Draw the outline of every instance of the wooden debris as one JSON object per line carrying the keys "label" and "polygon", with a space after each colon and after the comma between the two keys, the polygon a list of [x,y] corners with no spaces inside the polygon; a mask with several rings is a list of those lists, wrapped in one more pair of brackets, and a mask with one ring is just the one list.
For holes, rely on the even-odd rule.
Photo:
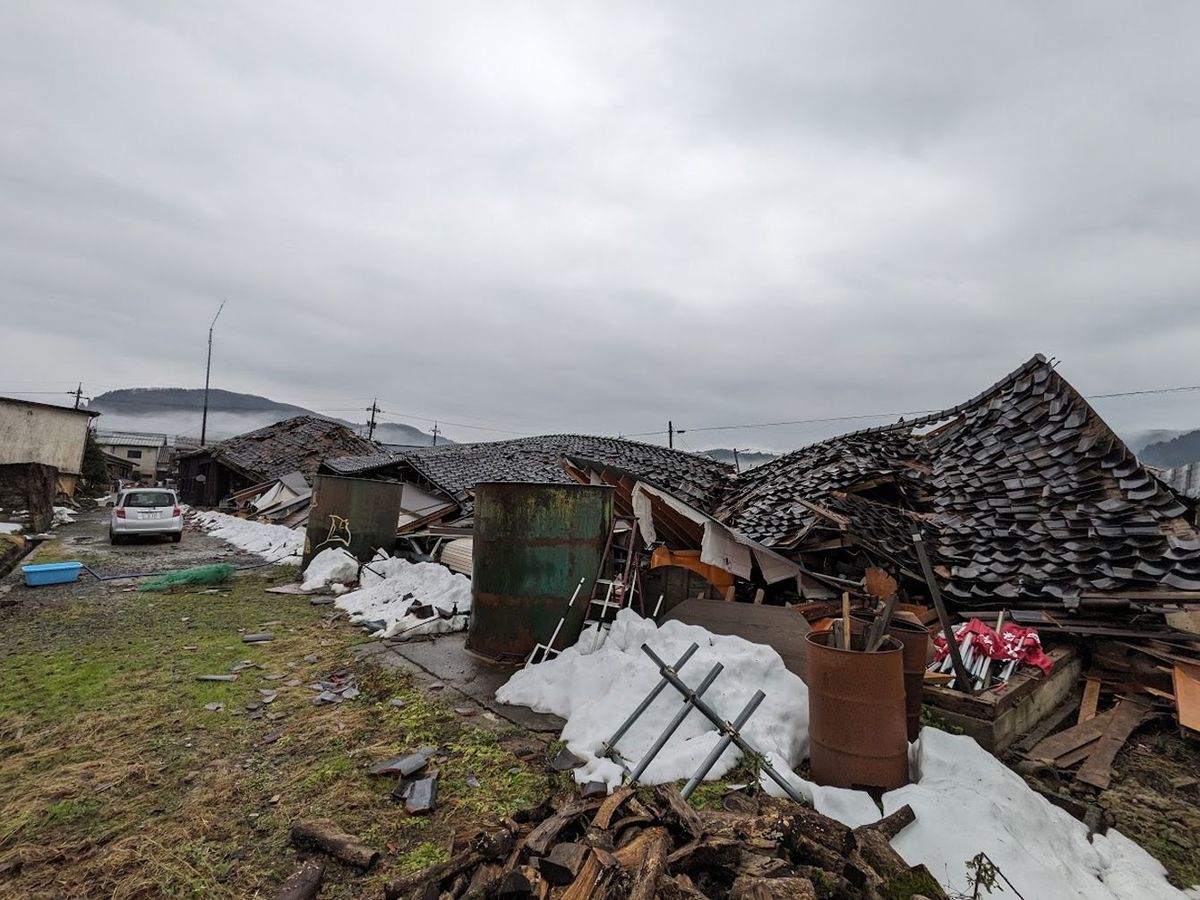
{"label": "wooden debris", "polygon": [[368,870],[379,860],[380,852],[362,842],[355,836],[342,831],[331,820],[303,820],[293,824],[291,831],[291,840],[294,845],[304,848],[317,848],[359,869]]}
{"label": "wooden debris", "polygon": [[1028,755],[1030,759],[1043,760],[1052,763],[1058,758],[1100,737],[1115,713],[1115,710],[1109,710],[1084,723],[1072,727],[1044,739],[1029,751]]}
{"label": "wooden debris", "polygon": [[1087,678],[1077,722],[1082,724],[1096,717],[1100,694],[1101,681],[1098,677],[1089,675]]}
{"label": "wooden debris", "polygon": [[[907,806],[871,826],[853,830],[803,805],[763,795],[755,812],[694,811],[672,786],[659,786],[650,800],[642,803],[632,791],[622,791],[600,803],[568,798],[558,812],[543,806],[540,822],[528,814],[506,820],[505,828],[467,840],[449,860],[385,886],[385,900],[524,900],[535,897],[539,900],[704,900],[708,898],[737,897],[755,900],[789,900],[833,897],[878,900],[919,872],[905,864],[888,842],[916,818]],[[935,882],[921,878],[922,891],[931,900],[947,900]],[[622,808],[630,815],[617,819]]]}
{"label": "wooden debris", "polygon": [[1123,699],[1116,709],[1114,716],[1109,722],[1095,749],[1076,775],[1076,780],[1106,790],[1111,780],[1111,766],[1121,748],[1133,732],[1145,721],[1148,711],[1146,707],[1129,699]]}
{"label": "wooden debris", "polygon": [[281,884],[274,896],[274,900],[313,900],[318,894],[322,885],[325,869],[324,863],[310,859],[300,864],[290,877]]}
{"label": "wooden debris", "polygon": [[1180,726],[1193,732],[1200,734],[1200,666],[1176,662],[1172,670],[1174,693],[1176,699],[1177,717]]}

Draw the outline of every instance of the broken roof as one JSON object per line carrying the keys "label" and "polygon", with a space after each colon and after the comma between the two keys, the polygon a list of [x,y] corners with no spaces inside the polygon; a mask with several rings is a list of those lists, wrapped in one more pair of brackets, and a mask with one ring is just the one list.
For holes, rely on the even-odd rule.
{"label": "broken roof", "polygon": [[236,470],[246,477],[257,482],[274,480],[298,471],[307,476],[314,474],[323,460],[344,456],[371,454],[377,452],[378,445],[361,437],[344,425],[314,416],[298,416],[180,455],[183,459],[209,454],[215,460]]}
{"label": "broken roof", "polygon": [[392,454],[373,453],[361,457],[326,460],[324,468],[338,475],[360,475],[395,466],[405,466],[454,497],[469,511],[471,503],[470,491],[475,483],[484,481],[576,483],[563,467],[563,460],[620,470],[671,492],[704,510],[713,508],[730,482],[732,467],[711,458],[660,446],[614,438],[577,435],[548,435],[501,441],[409,449]]}
{"label": "broken roof", "polygon": [[769,546],[802,551],[827,547],[832,533],[896,564],[914,568],[910,537],[916,525],[924,529],[936,560],[949,571],[944,592],[962,602],[996,603],[1022,597],[1072,598],[1084,593],[1162,589],[1200,590],[1200,535],[1186,517],[1191,508],[1144,466],[1081,396],[1039,355],[975,398],[949,410],[912,421],[852,433],[804,448],[743,474],[717,513],[718,520]]}

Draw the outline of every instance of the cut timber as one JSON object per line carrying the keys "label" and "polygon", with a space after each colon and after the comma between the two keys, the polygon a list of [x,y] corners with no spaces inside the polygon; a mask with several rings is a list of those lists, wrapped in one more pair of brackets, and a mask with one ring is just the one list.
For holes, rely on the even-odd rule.
{"label": "cut timber", "polygon": [[340,830],[336,824],[329,820],[306,820],[295,823],[291,830],[291,840],[294,845],[307,848],[315,847],[353,866],[363,870],[371,868],[379,859],[380,852],[362,842],[356,837]]}
{"label": "cut timber", "polygon": [[699,816],[696,812],[681,795],[678,789],[673,785],[658,785],[654,790],[655,797],[664,809],[664,819],[675,825],[682,831],[694,839],[699,838],[703,831]]}
{"label": "cut timber", "polygon": [[609,828],[614,815],[634,793],[634,788],[626,786],[617,789],[604,800],[594,818],[592,824],[603,829]]}
{"label": "cut timber", "polygon": [[560,900],[590,900],[604,896],[609,882],[612,876],[612,870],[603,865],[599,856],[593,851],[587,858],[574,881],[570,885],[562,894]]}
{"label": "cut timber", "polygon": [[537,865],[540,873],[550,884],[558,886],[569,885],[575,881],[590,853],[589,847],[584,844],[565,842],[556,845],[548,856],[541,858]]}
{"label": "cut timber", "polygon": [[1082,724],[1074,726],[1045,739],[1035,746],[1028,754],[1030,758],[1052,762],[1062,756],[1090,742],[1098,739],[1104,732],[1116,712],[1115,708],[1105,712]]}
{"label": "cut timber", "polygon": [[315,860],[307,860],[300,865],[279,888],[274,896],[274,900],[313,900],[321,889],[325,868],[324,864]]}
{"label": "cut timber", "polygon": [[525,839],[525,846],[533,855],[544,856],[562,831],[584,814],[598,809],[601,805],[600,801],[571,800],[551,816],[539,824]]}
{"label": "cut timber", "polygon": [[1101,686],[1100,678],[1089,676],[1083,694],[1083,698],[1079,710],[1078,723],[1082,724],[1092,719],[1096,716]]}
{"label": "cut timber", "polygon": [[655,900],[658,896],[658,881],[665,873],[666,861],[671,842],[667,831],[659,829],[650,829],[654,833],[652,839],[648,842],[642,864],[635,874],[634,883],[629,895],[630,900]]}
{"label": "cut timber", "polygon": [[1178,722],[1184,728],[1200,734],[1200,666],[1176,663],[1173,669],[1173,682],[1176,701]]}
{"label": "cut timber", "polygon": [[794,610],[785,607],[695,599],[680,602],[666,615],[665,620],[674,620],[693,625],[699,625],[716,634],[738,636],[750,642],[769,646],[778,652],[788,670],[802,679],[807,677],[805,639],[810,629],[806,619]]}
{"label": "cut timber", "polygon": [[661,841],[669,844],[669,837],[665,828],[655,826],[643,831],[625,846],[614,851],[613,855],[621,868],[627,871],[636,870],[642,867],[652,847]]}
{"label": "cut timber", "polygon": [[1080,747],[1061,756],[1054,760],[1055,767],[1060,768],[1069,768],[1087,759],[1094,752],[1098,745],[1099,739],[1090,741]]}
{"label": "cut timber", "polygon": [[1095,749],[1076,775],[1076,780],[1093,786],[1102,790],[1107,789],[1111,780],[1111,766],[1121,748],[1132,733],[1145,720],[1148,710],[1143,706],[1128,699],[1123,699],[1100,739]]}

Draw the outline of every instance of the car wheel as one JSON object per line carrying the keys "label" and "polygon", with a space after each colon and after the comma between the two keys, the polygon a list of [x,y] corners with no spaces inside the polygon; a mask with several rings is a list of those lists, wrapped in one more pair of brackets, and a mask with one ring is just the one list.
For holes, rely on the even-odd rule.
{"label": "car wheel", "polygon": [[171,539],[173,543],[180,543],[182,537],[182,533],[172,534]]}
{"label": "car wheel", "polygon": [[115,533],[110,530],[109,537],[111,545],[115,546],[120,544],[121,540]]}

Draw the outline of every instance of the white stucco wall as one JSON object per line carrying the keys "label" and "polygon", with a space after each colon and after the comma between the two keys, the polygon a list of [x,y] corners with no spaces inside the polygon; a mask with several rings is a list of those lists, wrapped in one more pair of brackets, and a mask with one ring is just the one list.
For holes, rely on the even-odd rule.
{"label": "white stucco wall", "polygon": [[80,473],[90,415],[82,411],[27,403],[7,398],[0,398],[0,464],[37,463],[54,466],[63,474],[76,475]]}

